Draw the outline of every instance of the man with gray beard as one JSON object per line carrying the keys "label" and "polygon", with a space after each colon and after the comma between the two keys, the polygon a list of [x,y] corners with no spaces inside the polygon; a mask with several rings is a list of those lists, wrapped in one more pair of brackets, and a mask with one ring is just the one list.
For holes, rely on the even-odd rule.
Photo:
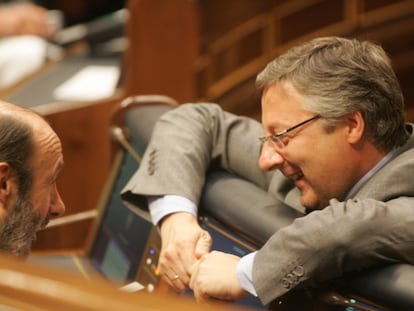
{"label": "man with gray beard", "polygon": [[35,240],[37,231],[45,227],[51,218],[63,215],[65,211],[65,207],[56,186],[56,179],[63,166],[63,159],[61,143],[57,135],[43,118],[32,111],[12,104],[0,101],[0,151],[0,252],[6,253],[25,258],[29,254],[33,240]]}

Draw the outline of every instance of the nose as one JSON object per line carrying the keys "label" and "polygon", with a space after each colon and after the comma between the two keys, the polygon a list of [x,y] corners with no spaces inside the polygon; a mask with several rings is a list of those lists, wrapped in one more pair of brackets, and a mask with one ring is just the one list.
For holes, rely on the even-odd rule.
{"label": "nose", "polygon": [[283,163],[285,161],[282,155],[278,152],[267,142],[265,142],[262,147],[262,148],[259,159],[259,166],[262,170],[267,171],[278,169]]}
{"label": "nose", "polygon": [[58,191],[56,189],[56,193],[55,198],[52,204],[51,203],[50,213],[50,217],[54,218],[62,216],[65,214],[65,209],[66,211],[65,205]]}

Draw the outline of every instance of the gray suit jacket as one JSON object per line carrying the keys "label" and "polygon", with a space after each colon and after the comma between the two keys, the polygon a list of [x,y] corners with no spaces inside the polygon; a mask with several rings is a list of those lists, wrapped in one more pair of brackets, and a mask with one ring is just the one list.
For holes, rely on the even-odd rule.
{"label": "gray suit jacket", "polygon": [[[297,285],[304,285],[332,279],[350,271],[357,271],[386,263],[401,262],[414,263],[414,140],[413,125],[406,124],[412,135],[406,145],[401,148],[389,163],[368,180],[353,198],[344,202],[333,198],[325,209],[298,218],[290,225],[276,232],[258,252],[255,258],[253,269],[253,282],[260,299],[265,304],[284,294]],[[299,193],[292,182],[284,177],[279,171],[263,172],[257,167],[260,144],[258,138],[264,134],[260,123],[248,118],[236,116],[225,112],[216,104],[186,104],[163,115],[155,128],[140,168],[130,180],[124,191],[140,199],[144,196],[174,194],[186,197],[195,203],[199,202],[207,170],[212,166],[217,166],[248,180],[269,192],[277,199],[297,210],[304,211],[299,200]]]}

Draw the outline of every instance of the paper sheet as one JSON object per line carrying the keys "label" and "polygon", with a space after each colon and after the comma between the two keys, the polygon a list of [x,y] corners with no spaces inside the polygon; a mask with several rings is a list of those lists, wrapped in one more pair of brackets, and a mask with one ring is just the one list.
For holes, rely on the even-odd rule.
{"label": "paper sheet", "polygon": [[55,89],[53,95],[56,100],[63,101],[92,101],[110,97],[114,93],[120,73],[119,68],[115,66],[91,65],[84,68]]}
{"label": "paper sheet", "polygon": [[119,289],[123,291],[130,292],[136,292],[141,290],[145,288],[142,284],[135,281],[132,282],[121,287]]}
{"label": "paper sheet", "polygon": [[0,88],[4,88],[10,86],[30,74],[41,68],[46,57],[47,49],[47,42],[43,39],[33,36],[14,36],[8,37],[0,38]]}

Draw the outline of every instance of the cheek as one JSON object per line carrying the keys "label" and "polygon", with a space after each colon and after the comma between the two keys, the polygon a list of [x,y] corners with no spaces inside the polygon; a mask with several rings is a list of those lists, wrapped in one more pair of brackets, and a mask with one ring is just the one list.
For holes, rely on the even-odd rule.
{"label": "cheek", "polygon": [[304,169],[306,170],[305,175],[308,181],[309,189],[309,193],[313,193],[314,199],[313,197],[314,203],[318,202],[317,204],[321,207],[325,207],[331,198],[341,199],[344,191],[344,179],[346,180],[347,171],[349,171],[344,164],[343,156],[340,152],[336,152],[331,149],[326,149],[312,162]]}
{"label": "cheek", "polygon": [[343,156],[337,143],[333,141],[332,145],[329,141],[315,141],[306,145],[302,145],[295,150],[295,152],[290,151],[286,157],[290,159],[290,162],[299,167],[305,176],[309,183],[316,186],[330,183],[332,178],[336,178],[335,176],[341,164],[341,160]]}
{"label": "cheek", "polygon": [[45,189],[46,190],[38,191],[37,193],[33,198],[32,202],[34,207],[40,214],[43,220],[49,213],[49,208],[51,200],[51,197],[50,192]]}
{"label": "cheek", "polygon": [[322,185],[327,186],[333,183],[339,178],[338,173],[343,162],[344,155],[336,145],[323,145],[317,144],[312,147],[311,156],[304,163],[304,173],[311,181],[317,185],[321,186]]}

